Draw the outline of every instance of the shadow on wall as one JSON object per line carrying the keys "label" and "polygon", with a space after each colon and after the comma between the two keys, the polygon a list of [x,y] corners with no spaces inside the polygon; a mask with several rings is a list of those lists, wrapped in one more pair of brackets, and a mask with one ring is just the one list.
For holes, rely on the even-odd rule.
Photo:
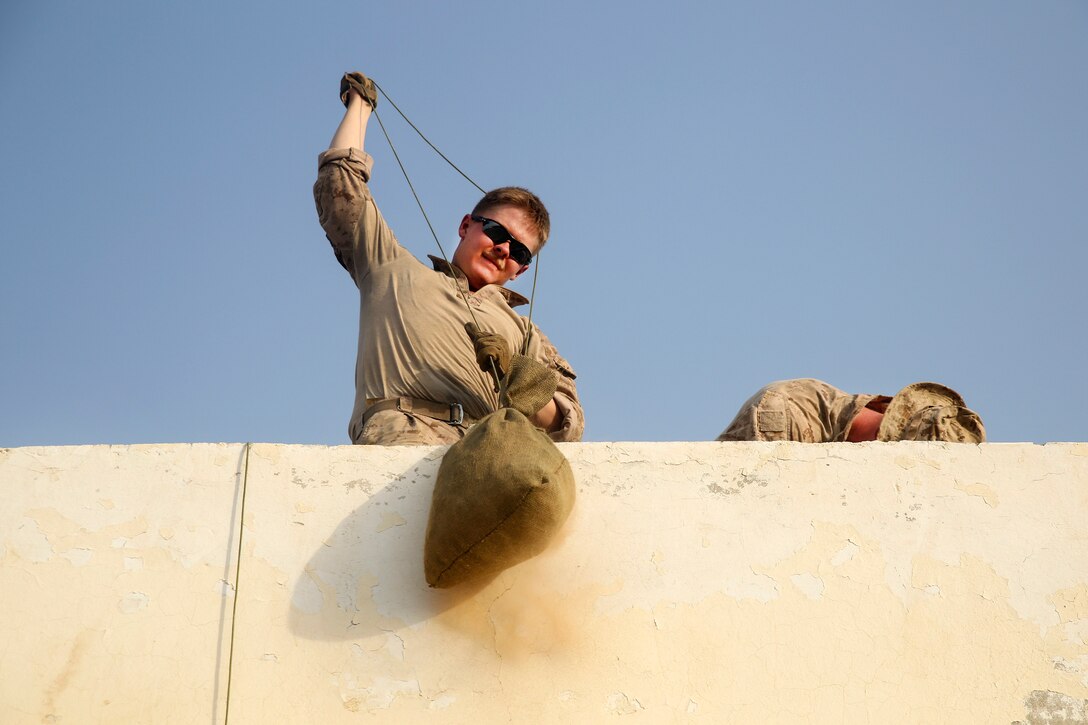
{"label": "shadow on wall", "polygon": [[[365,502],[345,517],[308,561],[294,587],[288,617],[288,626],[294,635],[311,640],[358,639],[422,622],[472,597],[489,584],[485,581],[448,590],[432,589],[426,584],[423,567],[423,550],[426,527],[435,479],[445,448],[431,450],[373,494]],[[369,483],[364,475],[360,485]]]}

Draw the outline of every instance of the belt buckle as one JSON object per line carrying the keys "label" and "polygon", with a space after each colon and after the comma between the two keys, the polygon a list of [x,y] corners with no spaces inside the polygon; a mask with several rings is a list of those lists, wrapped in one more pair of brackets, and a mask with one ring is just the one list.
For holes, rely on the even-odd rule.
{"label": "belt buckle", "polygon": [[450,403],[450,418],[449,423],[456,425],[462,425],[464,418],[463,406],[459,403]]}

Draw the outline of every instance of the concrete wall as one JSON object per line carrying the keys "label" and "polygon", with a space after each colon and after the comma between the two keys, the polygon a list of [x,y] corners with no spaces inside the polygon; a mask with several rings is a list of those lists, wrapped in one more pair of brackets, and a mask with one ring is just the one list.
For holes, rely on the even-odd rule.
{"label": "concrete wall", "polygon": [[34,448],[0,450],[0,723],[118,723],[597,722],[617,717],[633,722],[1088,723],[1088,444],[1049,445],[604,443],[564,445],[580,486],[574,514],[551,550],[482,586],[444,592],[428,590],[423,581],[421,550],[431,491],[442,449],[218,445]]}

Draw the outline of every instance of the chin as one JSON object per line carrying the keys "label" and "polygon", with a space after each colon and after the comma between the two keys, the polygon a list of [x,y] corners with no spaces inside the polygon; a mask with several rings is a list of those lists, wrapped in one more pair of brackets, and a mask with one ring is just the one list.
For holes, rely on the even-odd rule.
{"label": "chin", "polygon": [[501,272],[495,269],[493,265],[486,263],[476,270],[476,277],[480,287],[489,284],[496,284],[500,285],[504,284],[507,280],[506,276]]}

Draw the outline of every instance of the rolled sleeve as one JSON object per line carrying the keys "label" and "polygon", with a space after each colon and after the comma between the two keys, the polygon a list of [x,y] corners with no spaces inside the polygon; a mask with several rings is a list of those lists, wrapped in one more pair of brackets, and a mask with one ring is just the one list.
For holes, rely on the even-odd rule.
{"label": "rolled sleeve", "polygon": [[563,394],[558,393],[553,397],[561,417],[561,423],[558,429],[548,434],[555,442],[576,442],[581,440],[584,432],[584,417],[580,402]]}
{"label": "rolled sleeve", "polygon": [[372,156],[357,148],[328,149],[318,156],[318,174],[313,191],[319,220],[338,260],[357,282],[368,272],[371,265],[398,254],[400,249],[395,237],[376,206],[368,186],[373,164]]}

